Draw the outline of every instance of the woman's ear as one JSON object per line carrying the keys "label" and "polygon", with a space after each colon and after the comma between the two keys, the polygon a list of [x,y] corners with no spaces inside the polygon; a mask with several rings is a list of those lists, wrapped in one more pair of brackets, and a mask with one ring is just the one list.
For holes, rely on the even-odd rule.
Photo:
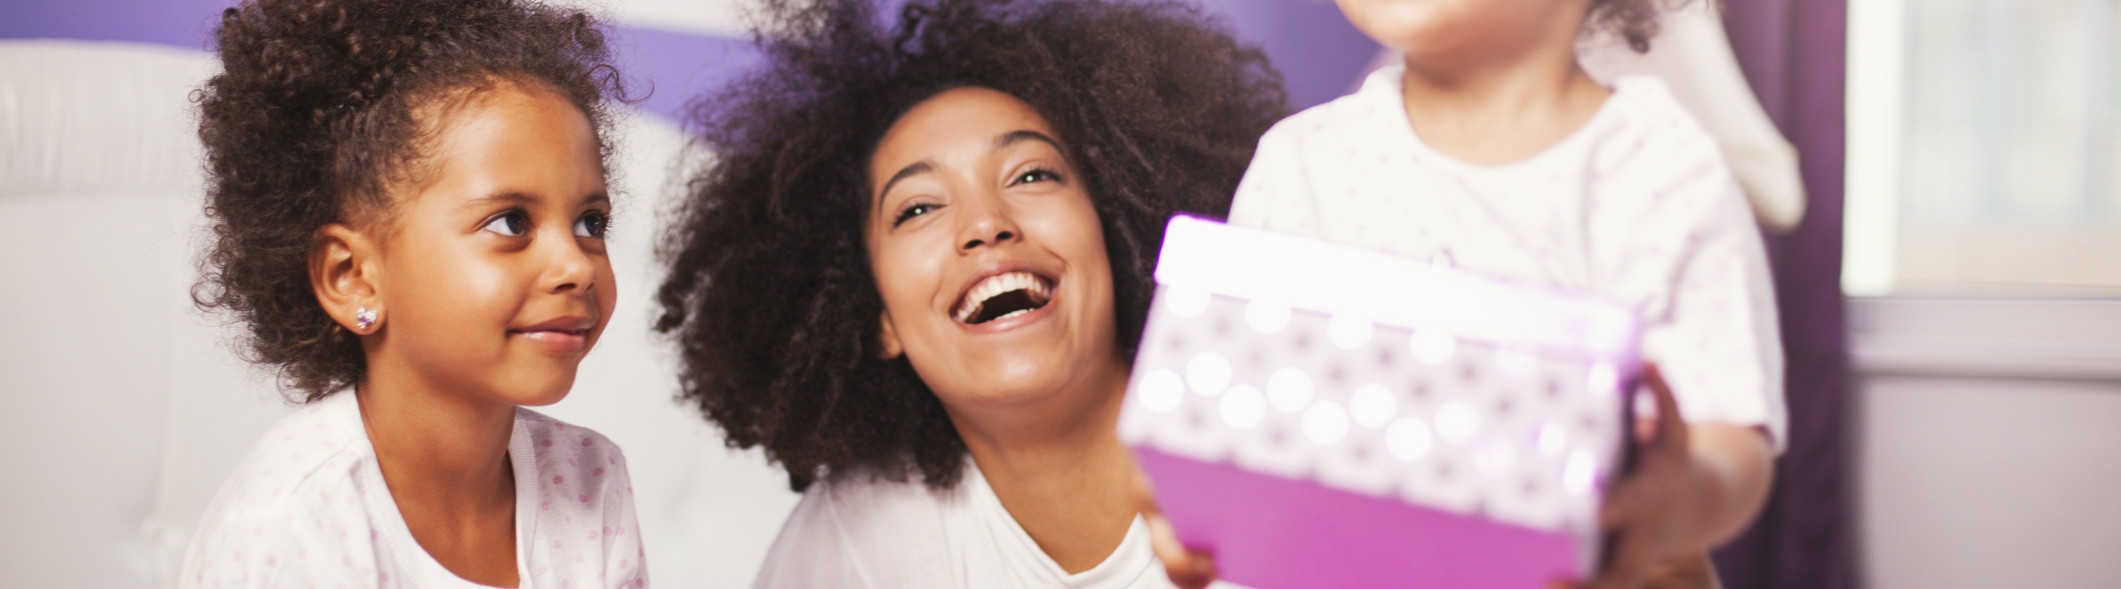
{"label": "woman's ear", "polygon": [[373,241],[363,234],[343,224],[326,225],[318,231],[311,249],[308,266],[313,290],[322,308],[340,325],[357,336],[371,333],[379,326],[384,304],[375,265],[376,251]]}
{"label": "woman's ear", "polygon": [[903,346],[895,332],[895,328],[888,309],[881,314],[881,328],[879,337],[881,348],[880,358],[891,359],[899,357],[903,354]]}

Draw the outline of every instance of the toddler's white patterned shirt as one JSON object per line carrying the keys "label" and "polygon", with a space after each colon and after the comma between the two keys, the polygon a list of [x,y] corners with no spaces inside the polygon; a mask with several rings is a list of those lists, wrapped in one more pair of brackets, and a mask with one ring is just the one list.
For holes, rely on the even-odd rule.
{"label": "toddler's white patterned shirt", "polygon": [[1780,449],[1784,441],[1783,363],[1774,294],[1760,237],[1747,202],[1712,139],[1653,77],[1618,78],[1613,93],[1587,123],[1554,146],[1524,161],[1500,166],[1476,166],[1433,150],[1412,132],[1401,90],[1402,66],[1375,71],[1357,92],[1278,122],[1263,138],[1232,203],[1231,223],[1321,238],[1426,260],[1447,261],[1457,267],[1525,284],[1599,295],[1635,308],[1643,318],[1642,356],[1659,364],[1687,419],[1765,427]]}

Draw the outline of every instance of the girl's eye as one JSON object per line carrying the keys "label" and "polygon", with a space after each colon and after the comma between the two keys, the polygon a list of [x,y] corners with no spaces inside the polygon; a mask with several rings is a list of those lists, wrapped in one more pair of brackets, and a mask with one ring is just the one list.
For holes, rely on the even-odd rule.
{"label": "girl's eye", "polygon": [[611,223],[610,215],[601,211],[591,211],[586,213],[575,222],[573,229],[574,235],[581,237],[596,238],[600,239],[605,237]]}
{"label": "girl's eye", "polygon": [[926,204],[915,204],[902,209],[896,218],[893,223],[893,227],[899,226],[915,217],[928,213],[940,208],[938,205]]}
{"label": "girl's eye", "polygon": [[1059,180],[1060,176],[1056,173],[1045,169],[1033,169],[1022,174],[1016,178],[1012,185],[1018,185],[1051,180]]}
{"label": "girl's eye", "polygon": [[482,229],[496,234],[513,237],[523,236],[527,233],[531,225],[529,215],[520,209],[512,209],[496,215],[488,220]]}

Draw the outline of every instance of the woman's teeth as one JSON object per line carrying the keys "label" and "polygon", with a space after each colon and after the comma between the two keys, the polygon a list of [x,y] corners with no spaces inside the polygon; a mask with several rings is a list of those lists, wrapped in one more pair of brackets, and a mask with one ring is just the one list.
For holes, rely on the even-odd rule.
{"label": "woman's teeth", "polygon": [[[989,277],[970,288],[953,317],[961,323],[981,323],[1029,312],[1042,306],[1051,299],[1051,286],[1035,275],[1025,272],[1010,272]],[[1000,313],[982,313],[990,303],[1004,303],[992,311],[1007,311]],[[1004,294],[1022,292],[1021,296],[1003,297]],[[988,318],[982,315],[995,315]]]}

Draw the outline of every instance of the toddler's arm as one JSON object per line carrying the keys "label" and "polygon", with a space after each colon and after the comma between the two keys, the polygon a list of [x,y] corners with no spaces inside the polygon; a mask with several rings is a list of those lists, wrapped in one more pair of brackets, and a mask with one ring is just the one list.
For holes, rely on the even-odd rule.
{"label": "toddler's arm", "polygon": [[1636,434],[1641,445],[1634,470],[1624,477],[1608,497],[1600,519],[1607,528],[1619,532],[1605,570],[1583,586],[1594,588],[1635,588],[1674,567],[1681,568],[1744,530],[1765,503],[1772,478],[1774,450],[1766,434],[1757,428],[1721,423],[1686,423],[1671,390],[1653,364],[1646,369],[1644,378],[1657,400],[1658,414],[1653,422],[1639,424]]}

